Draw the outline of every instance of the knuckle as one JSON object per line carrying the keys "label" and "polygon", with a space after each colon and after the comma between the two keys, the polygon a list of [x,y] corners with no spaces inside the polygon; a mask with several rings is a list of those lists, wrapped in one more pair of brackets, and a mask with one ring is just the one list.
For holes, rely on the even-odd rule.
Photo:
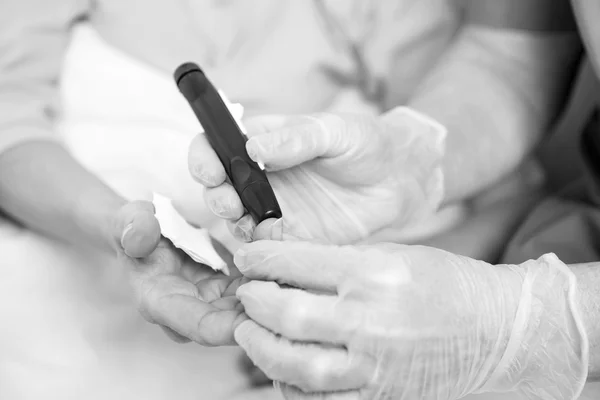
{"label": "knuckle", "polygon": [[157,304],[159,296],[158,294],[159,280],[155,277],[148,277],[146,278],[138,279],[135,284],[135,294],[138,310],[144,319],[151,323],[156,323],[154,311],[155,304]]}
{"label": "knuckle", "polygon": [[369,283],[371,287],[375,287],[379,293],[395,293],[410,283],[411,279],[410,272],[406,269],[400,266],[396,268],[381,268],[371,275],[369,279]]}
{"label": "knuckle", "polygon": [[178,252],[172,251],[164,251],[164,247],[160,247],[160,251],[154,251],[148,258],[147,262],[143,263],[142,265],[146,266],[146,272],[153,275],[176,273],[179,269],[181,261],[181,256]]}
{"label": "knuckle", "polygon": [[361,259],[364,265],[368,267],[369,273],[364,275],[365,280],[368,286],[376,288],[381,291],[396,290],[408,284],[411,280],[411,276],[409,268],[402,262],[397,262],[396,258],[389,257],[388,252],[377,249],[369,249],[363,252]]}
{"label": "knuckle", "polygon": [[299,148],[295,150],[304,150],[312,153],[313,152],[319,150],[319,146],[321,141],[320,138],[324,133],[320,130],[314,130],[319,127],[312,124],[306,124],[308,125],[303,125],[297,128],[295,134],[298,138],[293,142]]}
{"label": "knuckle", "polygon": [[212,347],[218,345],[219,339],[213,335],[210,329],[209,330],[210,326],[214,326],[215,314],[211,312],[207,313],[208,314],[203,315],[196,321],[195,328],[194,333],[195,331],[194,340],[198,343],[208,347]]}
{"label": "knuckle", "polygon": [[228,212],[227,206],[230,202],[220,193],[216,192],[207,190],[206,195],[206,202],[212,212],[218,216],[222,216],[227,210]]}
{"label": "knuckle", "polygon": [[281,321],[281,329],[284,334],[289,336],[296,337],[301,333],[310,322],[310,311],[304,303],[298,302],[292,302],[283,307],[284,311]]}

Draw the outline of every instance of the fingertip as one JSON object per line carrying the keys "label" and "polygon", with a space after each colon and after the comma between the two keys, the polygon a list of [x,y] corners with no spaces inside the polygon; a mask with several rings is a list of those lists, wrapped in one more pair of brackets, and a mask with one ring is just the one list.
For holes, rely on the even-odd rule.
{"label": "fingertip", "polygon": [[227,180],[227,175],[224,170],[222,166],[216,166],[216,165],[208,167],[208,166],[200,164],[196,164],[190,167],[190,173],[195,181],[208,188],[216,187],[220,185]]}
{"label": "fingertip", "polygon": [[236,329],[243,323],[248,320],[250,319],[244,311],[243,304],[242,305],[240,301],[236,307],[235,310],[239,312],[239,314],[234,321],[233,326],[234,333]]}
{"label": "fingertip", "polygon": [[247,243],[252,242],[253,238],[253,233],[256,225],[253,219],[249,214],[246,214],[236,221],[226,221],[227,226],[231,234],[238,240]]}
{"label": "fingertip", "polygon": [[257,310],[264,310],[265,307],[264,300],[269,299],[277,294],[280,288],[279,284],[277,282],[269,281],[253,280],[239,287],[236,291],[236,296],[240,302],[240,303],[244,305],[246,313],[252,318],[251,314]]}
{"label": "fingertip", "polygon": [[254,322],[249,319],[246,319],[237,326],[234,331],[234,338],[236,342],[240,346],[245,349],[251,337],[257,326]]}
{"label": "fingertip", "polygon": [[201,184],[207,187],[214,187],[219,185],[226,181],[226,174],[222,164],[206,138],[204,134],[198,134],[192,141],[189,147],[188,154],[188,168],[192,178]]}
{"label": "fingertip", "polygon": [[250,158],[257,163],[262,164],[264,164],[264,160],[261,157],[261,152],[265,153],[264,152],[260,144],[259,145],[259,140],[255,137],[251,137],[246,143],[246,150]]}
{"label": "fingertip", "polygon": [[190,165],[189,170],[192,177],[195,181],[199,183],[208,188],[216,187],[220,185],[225,182],[227,177],[224,168],[219,164],[208,165],[205,163],[198,163],[196,164]]}
{"label": "fingertip", "polygon": [[233,263],[242,274],[246,269],[246,252],[243,248],[239,248],[233,255]]}
{"label": "fingertip", "polygon": [[220,218],[231,220],[238,220],[244,215],[244,207],[239,196],[233,187],[229,183],[225,183],[213,188],[208,188],[205,190],[204,197],[206,203],[211,212]]}
{"label": "fingertip", "polygon": [[254,231],[253,238],[254,241],[263,240],[272,240],[279,241],[283,239],[283,221],[280,217],[279,219],[272,218],[261,222]]}
{"label": "fingertip", "polygon": [[199,328],[199,338],[197,342],[205,346],[224,346],[231,345],[235,343],[234,335],[236,323],[239,319],[242,312],[235,310],[230,311],[210,312],[205,315],[202,319]]}
{"label": "fingertip", "polygon": [[241,301],[241,297],[243,297],[248,288],[246,286],[251,283],[249,282],[245,284],[238,287],[236,290],[235,296]]}
{"label": "fingertip", "polygon": [[132,220],[123,231],[121,242],[122,247],[126,255],[133,258],[142,258],[148,256],[154,251],[160,240],[161,232],[159,223],[154,214],[143,210],[134,215]]}

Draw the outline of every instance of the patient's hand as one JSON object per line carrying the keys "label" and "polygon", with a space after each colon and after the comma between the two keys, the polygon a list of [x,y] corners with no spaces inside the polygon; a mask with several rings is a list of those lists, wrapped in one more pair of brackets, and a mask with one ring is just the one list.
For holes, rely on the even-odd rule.
{"label": "patient's hand", "polygon": [[120,263],[131,271],[132,284],[141,315],[148,321],[160,325],[171,338],[179,342],[194,341],[203,345],[212,346],[234,344],[233,333],[235,328],[245,317],[244,311],[234,294],[243,277],[231,262],[231,276],[226,276],[204,265],[196,263],[160,235],[160,227],[154,215],[154,208],[150,202],[131,202],[122,208],[114,225],[115,237],[121,244],[118,256]]}

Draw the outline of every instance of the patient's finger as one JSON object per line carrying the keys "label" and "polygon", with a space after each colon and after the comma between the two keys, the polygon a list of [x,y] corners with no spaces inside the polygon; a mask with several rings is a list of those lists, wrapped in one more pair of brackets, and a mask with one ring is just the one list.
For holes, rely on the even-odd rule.
{"label": "patient's finger", "polygon": [[240,324],[235,331],[235,338],[237,342],[246,352],[250,358],[269,378],[296,386],[306,392],[312,392],[359,389],[369,383],[375,371],[375,365],[370,358],[357,355],[353,356],[344,349],[336,347],[324,347],[319,345],[306,343],[294,343],[283,337],[278,337],[253,321],[249,319]]}
{"label": "patient's finger", "polygon": [[232,280],[230,278],[219,273],[215,273],[213,277],[194,282],[198,290],[199,297],[204,301],[209,302],[209,303],[223,297],[235,297],[237,289],[242,284],[248,281],[244,278],[240,277],[236,279]]}
{"label": "patient's finger", "polygon": [[170,339],[177,343],[182,343],[180,344],[189,343],[191,340],[179,334],[166,326],[160,325],[160,327]]}
{"label": "patient's finger", "polygon": [[116,218],[116,222],[113,227],[113,238],[118,241],[125,254],[130,257],[137,258],[145,257],[154,251],[160,239],[161,235],[159,223],[154,214],[155,212],[153,204],[147,201],[134,201],[127,204],[120,209]]}
{"label": "patient's finger", "polygon": [[191,283],[178,276],[168,275],[160,275],[148,278],[141,284],[139,295],[141,299],[140,310],[143,316],[150,322],[169,327],[180,335],[206,346],[229,345],[234,343],[233,331],[237,325],[243,321],[245,316],[242,310],[222,310],[198,299],[197,288]]}
{"label": "patient's finger", "polygon": [[188,168],[193,178],[206,187],[215,187],[226,181],[226,173],[220,161],[215,152],[210,145],[204,133],[202,133],[195,136],[189,147],[188,156]]}
{"label": "patient's finger", "polygon": [[244,213],[244,207],[235,189],[229,183],[224,183],[216,187],[206,189],[204,196],[206,203],[213,214],[223,219],[236,220],[240,219]]}
{"label": "patient's finger", "polygon": [[254,231],[256,227],[256,224],[252,217],[248,214],[246,214],[236,221],[226,221],[227,226],[231,234],[238,240],[245,242],[251,242],[253,239]]}

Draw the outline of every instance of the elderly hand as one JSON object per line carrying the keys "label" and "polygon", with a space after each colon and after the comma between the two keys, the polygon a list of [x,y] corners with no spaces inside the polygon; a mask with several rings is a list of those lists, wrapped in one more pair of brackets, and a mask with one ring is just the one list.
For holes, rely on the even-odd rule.
{"label": "elderly hand", "polygon": [[284,117],[262,117],[248,121],[246,126],[250,136],[246,146],[249,156],[254,160],[264,164],[283,213],[283,219],[263,221],[257,228],[251,217],[246,213],[237,193],[226,180],[226,174],[222,165],[202,133],[190,145],[189,166],[192,176],[206,187],[206,203],[217,216],[229,220],[234,235],[244,241],[268,238],[275,239],[297,238],[314,239],[339,244],[353,243],[393,223],[401,225],[422,214],[423,210],[432,211],[438,206],[442,196],[442,179],[440,165],[445,130],[441,126],[410,110],[398,109],[384,117],[347,114],[323,114],[312,116]]}
{"label": "elderly hand", "polygon": [[159,223],[155,217],[152,202],[137,201],[125,205],[120,211],[113,226],[113,236],[121,245],[118,254],[119,260],[125,267],[130,269],[133,286],[142,316],[149,322],[159,324],[173,340],[180,342],[194,341],[203,345],[234,345],[233,334],[234,328],[246,317],[234,293],[243,279],[234,267],[229,277],[214,271],[208,267],[194,262],[185,253],[175,248],[167,239],[161,239]]}
{"label": "elderly hand", "polygon": [[[250,319],[240,323],[234,337],[257,366],[279,385],[287,399],[403,399],[448,400],[483,391],[517,391],[531,399],[575,399],[583,386],[587,371],[587,341],[574,299],[575,283],[573,274],[553,254],[515,266],[495,266],[428,247],[390,244],[358,247],[339,247],[297,242],[259,241],[242,247],[235,256],[235,262],[246,277],[257,280],[241,285],[237,293]],[[277,283],[295,287],[281,287]]]}

